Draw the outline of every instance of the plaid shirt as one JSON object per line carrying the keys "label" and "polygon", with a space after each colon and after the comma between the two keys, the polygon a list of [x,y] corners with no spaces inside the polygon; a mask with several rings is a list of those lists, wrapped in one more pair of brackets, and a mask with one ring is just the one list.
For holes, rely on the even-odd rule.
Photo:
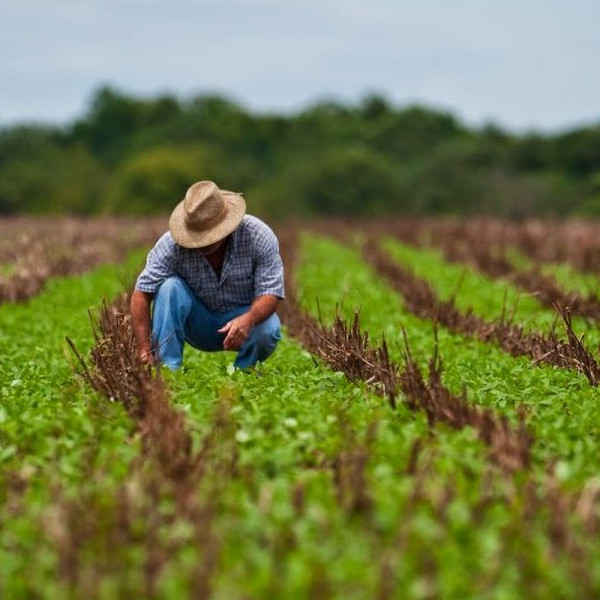
{"label": "plaid shirt", "polygon": [[250,305],[257,296],[269,294],[284,298],[283,266],[279,253],[278,241],[272,230],[259,219],[247,214],[231,236],[221,273],[220,280],[206,259],[199,251],[182,247],[176,244],[169,232],[164,233],[148,255],[145,267],[137,279],[135,289],[144,292],[155,293],[163,281],[172,276],[179,276],[187,283],[192,291],[205,305],[208,309],[218,313]]}

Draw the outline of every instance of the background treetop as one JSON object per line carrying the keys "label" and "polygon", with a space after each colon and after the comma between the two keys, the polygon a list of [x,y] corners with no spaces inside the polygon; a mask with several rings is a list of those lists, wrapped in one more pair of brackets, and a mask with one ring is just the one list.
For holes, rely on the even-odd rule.
{"label": "background treetop", "polygon": [[423,106],[396,107],[379,95],[369,95],[356,105],[324,100],[294,114],[255,114],[228,98],[211,95],[182,99],[168,95],[151,98],[132,97],[106,86],[96,92],[85,115],[64,127],[21,125],[0,129],[0,213],[152,214],[169,212],[194,180],[215,179],[222,187],[245,192],[250,212],[272,218],[319,215],[447,214],[490,214],[507,217],[540,216],[600,216],[600,124],[554,134],[514,134],[491,124],[481,128],[468,127],[451,114]]}

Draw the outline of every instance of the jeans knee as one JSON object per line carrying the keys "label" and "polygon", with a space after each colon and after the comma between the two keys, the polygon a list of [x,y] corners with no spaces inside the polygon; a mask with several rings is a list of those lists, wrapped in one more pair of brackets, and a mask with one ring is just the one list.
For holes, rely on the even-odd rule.
{"label": "jeans knee", "polygon": [[187,286],[181,278],[176,276],[172,276],[164,280],[159,287],[156,293],[165,296],[170,297],[176,294],[180,294],[181,292],[186,290]]}
{"label": "jeans knee", "polygon": [[275,316],[275,318],[271,318],[259,325],[255,333],[254,340],[259,349],[271,352],[274,350],[278,342],[281,338],[279,319]]}
{"label": "jeans knee", "polygon": [[179,277],[174,276],[168,278],[161,284],[156,293],[156,300],[160,302],[165,302],[171,305],[178,305],[191,306],[192,300],[192,295],[191,291],[185,282]]}
{"label": "jeans knee", "polygon": [[193,296],[186,283],[180,277],[169,277],[161,284],[156,293],[154,301],[154,315],[161,314],[163,319],[168,315],[179,320],[186,318],[193,304]]}

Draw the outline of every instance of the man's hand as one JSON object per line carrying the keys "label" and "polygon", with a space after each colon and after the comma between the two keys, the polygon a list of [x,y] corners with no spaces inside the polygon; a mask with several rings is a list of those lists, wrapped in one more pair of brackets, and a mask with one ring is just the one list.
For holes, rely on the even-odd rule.
{"label": "man's hand", "polygon": [[[229,321],[225,326],[217,331],[226,335],[223,344],[224,350],[239,350],[245,341],[253,327],[261,322],[275,312],[278,301],[277,297],[270,295],[262,295],[254,299],[249,311]],[[133,332],[138,345],[139,356],[143,362],[152,363],[156,360],[152,352],[151,335],[150,306],[154,295],[139,291],[134,291],[131,301],[131,320]]]}
{"label": "man's hand", "polygon": [[245,341],[254,326],[259,324],[275,312],[278,302],[278,297],[271,295],[262,295],[255,298],[251,306],[249,311],[231,320],[222,328],[217,332],[227,334],[222,346],[226,350],[239,350]]}
{"label": "man's hand", "polygon": [[223,346],[225,350],[239,350],[248,336],[253,326],[252,319],[249,311],[229,321],[225,326],[218,330],[218,332],[226,334]]}

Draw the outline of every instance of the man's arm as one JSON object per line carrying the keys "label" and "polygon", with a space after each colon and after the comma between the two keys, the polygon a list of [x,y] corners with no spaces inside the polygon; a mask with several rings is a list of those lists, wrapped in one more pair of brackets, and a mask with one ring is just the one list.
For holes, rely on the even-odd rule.
{"label": "man's arm", "polygon": [[245,313],[229,321],[223,328],[219,329],[219,333],[225,333],[227,334],[223,344],[224,350],[239,350],[253,327],[259,324],[272,315],[276,310],[279,301],[278,296],[267,294],[255,298],[249,310]]}
{"label": "man's arm", "polygon": [[130,307],[131,315],[131,321],[133,333],[138,346],[138,354],[143,362],[153,362],[151,334],[151,326],[150,307],[154,295],[150,293],[136,290],[132,294]]}

